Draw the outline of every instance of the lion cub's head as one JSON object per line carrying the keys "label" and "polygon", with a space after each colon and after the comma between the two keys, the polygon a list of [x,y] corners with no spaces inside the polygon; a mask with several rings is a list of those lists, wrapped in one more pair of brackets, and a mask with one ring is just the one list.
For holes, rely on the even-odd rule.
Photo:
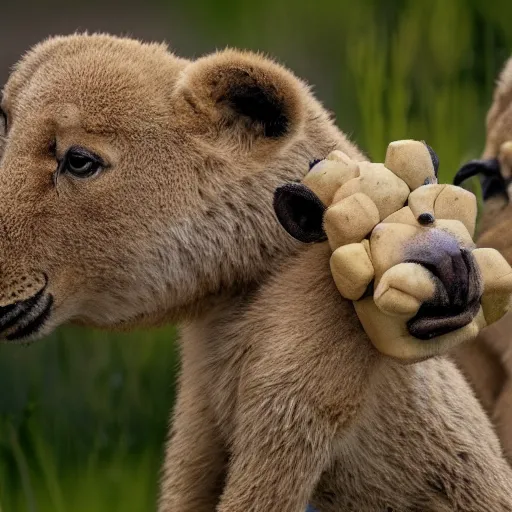
{"label": "lion cub's head", "polygon": [[278,184],[306,173],[310,159],[324,156],[337,145],[356,156],[356,151],[345,141],[303,83],[279,65],[253,54],[225,50],[192,62],[175,57],[163,46],[100,35],[78,35],[49,39],[36,47],[19,62],[3,91],[0,154],[0,337],[23,341],[48,332],[57,325],[70,320],[101,326],[119,326],[192,312],[206,297],[253,284],[276,260],[296,247],[278,227],[272,211],[272,192]]}

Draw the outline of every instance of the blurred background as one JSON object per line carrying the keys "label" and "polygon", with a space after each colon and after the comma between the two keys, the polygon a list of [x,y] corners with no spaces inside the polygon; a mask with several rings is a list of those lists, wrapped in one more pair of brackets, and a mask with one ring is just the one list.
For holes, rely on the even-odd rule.
{"label": "blurred background", "polygon": [[[2,22],[0,32],[0,85],[6,81],[10,68],[31,45],[48,36],[76,31],[103,31],[150,40],[165,40],[178,55],[193,58],[229,45],[268,53],[313,85],[317,95],[335,115],[339,126],[374,160],[382,162],[388,141],[403,138],[425,139],[438,153],[441,161],[441,180],[449,181],[462,161],[478,156],[483,148],[485,116],[498,72],[512,50],[512,3],[480,0],[292,0],[149,0],[128,3],[91,0],[85,2],[40,0],[31,2],[2,2]],[[165,433],[175,394],[175,379],[179,364],[176,346],[176,330],[171,326],[161,330],[118,335],[67,327],[29,347],[0,345],[0,512],[154,511]]]}

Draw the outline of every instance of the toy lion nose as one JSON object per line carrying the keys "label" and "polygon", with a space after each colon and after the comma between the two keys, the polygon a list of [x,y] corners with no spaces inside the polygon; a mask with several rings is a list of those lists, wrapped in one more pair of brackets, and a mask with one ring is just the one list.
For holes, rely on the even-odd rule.
{"label": "toy lion nose", "polygon": [[421,264],[430,271],[435,281],[436,292],[434,298],[422,305],[416,315],[408,323],[409,333],[417,338],[427,340],[456,330],[470,323],[479,311],[482,292],[482,282],[474,259],[469,250],[460,247],[456,239],[447,233],[433,228],[430,233],[411,249],[406,261]]}

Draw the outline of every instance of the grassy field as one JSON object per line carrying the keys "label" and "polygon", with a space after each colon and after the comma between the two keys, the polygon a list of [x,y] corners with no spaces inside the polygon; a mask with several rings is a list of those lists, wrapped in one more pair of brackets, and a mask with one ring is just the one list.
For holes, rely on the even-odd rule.
{"label": "grassy field", "polygon": [[[453,0],[410,0],[353,2],[348,0],[288,1],[196,0],[176,7],[192,33],[200,34],[209,50],[227,45],[267,51],[315,84],[317,93],[335,113],[339,125],[375,160],[382,161],[388,141],[400,138],[425,139],[438,153],[441,160],[441,179],[449,182],[462,161],[478,156],[483,146],[484,120],[498,70],[512,49],[512,3]],[[174,400],[176,371],[178,364],[175,328],[119,335],[66,327],[44,340],[27,348],[0,345],[0,512],[137,512],[154,510],[158,476],[169,413]]]}
{"label": "grassy field", "polygon": [[177,363],[175,330],[171,328],[125,335],[116,335],[65,327],[48,339],[27,348],[16,346],[3,346],[0,352],[0,373],[3,385],[0,414],[0,511],[5,512],[38,511],[73,512],[110,510],[141,511],[154,509],[157,478],[168,419],[174,396],[174,379]]}

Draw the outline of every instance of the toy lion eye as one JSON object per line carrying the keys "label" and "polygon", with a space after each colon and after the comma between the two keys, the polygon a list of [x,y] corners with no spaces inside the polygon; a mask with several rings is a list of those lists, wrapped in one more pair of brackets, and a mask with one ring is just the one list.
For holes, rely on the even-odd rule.
{"label": "toy lion eye", "polygon": [[83,179],[90,178],[97,174],[105,168],[105,164],[101,158],[85,149],[80,147],[72,147],[67,152],[61,163],[60,173],[66,173],[75,178]]}

